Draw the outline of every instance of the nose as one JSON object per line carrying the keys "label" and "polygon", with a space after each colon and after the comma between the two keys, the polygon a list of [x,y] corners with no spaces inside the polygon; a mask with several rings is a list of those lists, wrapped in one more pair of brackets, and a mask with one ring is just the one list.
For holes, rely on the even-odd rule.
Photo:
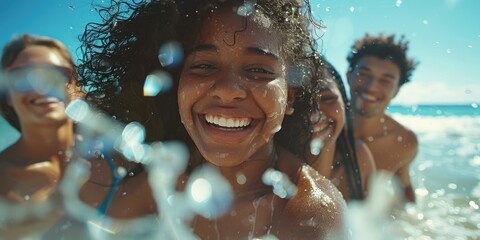
{"label": "nose", "polygon": [[377,87],[377,84],[374,78],[374,77],[369,76],[371,77],[364,77],[361,79],[359,79],[357,80],[359,85],[360,85],[362,90],[367,91],[375,91]]}
{"label": "nose", "polygon": [[240,76],[234,73],[230,72],[221,75],[214,83],[211,87],[209,95],[214,98],[221,100],[224,103],[228,103],[238,101],[246,98],[247,94],[244,84],[244,82]]}

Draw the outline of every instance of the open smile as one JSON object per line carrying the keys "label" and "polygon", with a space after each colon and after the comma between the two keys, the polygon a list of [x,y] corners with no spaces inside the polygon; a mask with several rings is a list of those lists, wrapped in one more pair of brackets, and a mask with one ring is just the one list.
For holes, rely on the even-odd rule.
{"label": "open smile", "polygon": [[204,130],[207,135],[213,139],[218,142],[234,142],[238,143],[243,141],[248,138],[251,133],[255,128],[257,121],[252,118],[244,116],[229,116],[214,114],[200,114],[199,118],[201,121]]}
{"label": "open smile", "polygon": [[375,102],[379,100],[378,98],[373,95],[363,92],[362,92],[359,94],[360,98],[361,98],[366,101],[373,102]]}
{"label": "open smile", "polygon": [[52,107],[63,103],[61,100],[55,97],[51,96],[45,96],[43,97],[38,97],[30,100],[29,103],[30,104],[37,107]]}
{"label": "open smile", "polygon": [[247,117],[233,117],[235,118],[215,115],[205,114],[204,116],[207,123],[212,127],[226,131],[240,131],[250,126],[252,122],[252,119]]}

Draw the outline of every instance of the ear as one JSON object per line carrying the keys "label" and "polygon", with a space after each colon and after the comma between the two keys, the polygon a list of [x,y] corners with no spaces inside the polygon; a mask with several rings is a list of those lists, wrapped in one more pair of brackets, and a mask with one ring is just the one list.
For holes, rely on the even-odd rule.
{"label": "ear", "polygon": [[292,115],[294,111],[294,107],[295,98],[297,90],[293,88],[288,88],[288,90],[287,95],[288,93],[287,99],[287,103],[286,110],[285,114],[288,115]]}

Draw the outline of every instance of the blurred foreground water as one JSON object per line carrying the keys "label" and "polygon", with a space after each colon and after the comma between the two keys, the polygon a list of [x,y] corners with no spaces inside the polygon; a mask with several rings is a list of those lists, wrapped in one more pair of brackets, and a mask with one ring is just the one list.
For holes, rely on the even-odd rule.
{"label": "blurred foreground water", "polygon": [[[352,228],[352,239],[480,239],[480,109],[472,104],[464,106],[426,106],[390,107],[390,111],[396,119],[416,132],[420,143],[419,153],[411,168],[411,174],[417,199],[415,204],[402,205],[395,189],[395,180],[386,175],[381,174],[377,176],[379,181],[373,183],[369,198],[364,202],[352,202],[347,220]],[[157,201],[157,205],[162,209],[170,209],[161,216],[152,216],[127,223],[121,223],[123,233],[113,233],[102,229],[111,225],[113,219],[103,218],[95,218],[95,211],[80,203],[70,199],[67,207],[75,220],[87,222],[88,236],[92,239],[134,239],[139,237],[143,239],[194,239],[193,235],[177,221],[168,220],[174,217],[188,221],[194,214],[213,216],[223,213],[228,206],[230,199],[228,186],[210,169],[200,169],[190,184],[186,193],[175,192],[173,183],[174,175],[182,171],[186,163],[185,149],[180,146],[173,148],[160,145],[144,146],[141,126],[131,125],[127,127],[118,125],[118,129],[124,129],[125,139],[135,139],[119,145],[126,157],[141,158],[147,163],[156,163],[146,153],[139,155],[135,149],[142,149],[146,152],[156,151],[155,155],[164,158],[178,159],[160,164],[150,164],[148,169],[153,177],[151,182]],[[51,205],[40,205],[34,209],[20,206],[12,207],[0,201],[0,220],[42,217]],[[19,134],[0,126],[3,133],[0,137],[0,150],[15,139]],[[70,184],[81,182],[82,174],[88,174],[88,170],[79,165],[76,174],[69,175]],[[32,234],[28,239],[42,239],[41,234]],[[267,236],[263,239],[275,239],[274,236]],[[64,192],[70,198],[74,193]],[[72,185],[66,189],[76,189]],[[111,138],[118,137],[113,134]]]}

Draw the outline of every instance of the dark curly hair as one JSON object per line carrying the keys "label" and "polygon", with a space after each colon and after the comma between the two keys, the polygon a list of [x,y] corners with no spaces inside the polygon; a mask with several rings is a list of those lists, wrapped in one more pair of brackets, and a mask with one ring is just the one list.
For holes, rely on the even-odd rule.
{"label": "dark curly hair", "polygon": [[[2,55],[1,60],[1,65],[2,71],[14,63],[19,54],[29,46],[44,46],[56,50],[60,56],[65,59],[74,70],[75,66],[70,53],[64,45],[59,41],[51,38],[31,35],[23,34],[19,36],[14,38],[4,46]],[[0,114],[6,119],[8,123],[16,129],[21,132],[20,123],[18,116],[13,108],[7,102],[6,94],[0,93]],[[71,78],[69,84],[73,83]]]}
{"label": "dark curly hair", "polygon": [[[177,139],[184,140],[189,139],[181,123],[179,116],[176,91],[181,67],[168,68],[161,65],[158,54],[161,47],[166,43],[173,41],[180,43],[184,47],[198,38],[203,19],[226,3],[244,4],[248,2],[253,3],[254,9],[261,12],[274,21],[272,27],[278,30],[285,50],[284,52],[291,65],[295,65],[297,61],[302,61],[314,47],[314,39],[308,29],[319,25],[313,19],[308,1],[286,0],[229,1],[221,0],[178,0],[153,0],[121,1],[111,0],[109,6],[98,6],[101,23],[88,23],[81,38],[82,44],[80,48],[82,58],[77,70],[79,84],[87,90],[86,99],[96,107],[107,112],[123,122],[138,121],[146,127],[147,141]],[[171,90],[155,97],[146,97],[142,94],[146,76],[158,70],[168,73],[173,81]],[[247,25],[237,31],[246,31]]]}
{"label": "dark curly hair", "polygon": [[364,37],[356,41],[352,47],[346,60],[349,62],[349,71],[352,71],[355,67],[358,61],[363,57],[368,55],[372,55],[382,59],[388,59],[394,62],[400,68],[400,75],[399,86],[401,86],[405,83],[410,81],[410,77],[418,64],[415,60],[407,57],[408,46],[409,42],[405,40],[403,34],[397,42],[394,35],[385,36],[382,34],[378,36],[371,36],[367,33]]}

